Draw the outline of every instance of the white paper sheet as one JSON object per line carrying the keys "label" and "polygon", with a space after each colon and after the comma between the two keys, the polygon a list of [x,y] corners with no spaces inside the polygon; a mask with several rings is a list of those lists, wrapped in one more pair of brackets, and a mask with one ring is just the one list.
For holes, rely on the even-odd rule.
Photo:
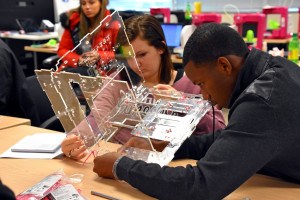
{"label": "white paper sheet", "polygon": [[[65,134],[49,133],[38,133],[31,136],[27,136],[25,137],[6,151],[0,156],[2,158],[6,157],[7,158],[17,158],[38,159],[51,159],[63,154],[61,150],[61,148],[59,148],[53,153],[48,153],[40,152],[43,150],[42,147],[45,147],[45,150],[47,150],[46,147],[58,145],[60,145],[63,140],[66,136]],[[10,149],[15,148],[19,148],[19,147],[30,149],[32,150],[37,149],[37,152],[14,152]],[[27,148],[26,144],[28,144]],[[30,140],[27,139],[30,138]]]}

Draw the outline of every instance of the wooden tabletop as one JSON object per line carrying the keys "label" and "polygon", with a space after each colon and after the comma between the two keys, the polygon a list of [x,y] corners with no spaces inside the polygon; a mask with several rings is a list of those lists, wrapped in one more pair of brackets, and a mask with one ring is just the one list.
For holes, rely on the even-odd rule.
{"label": "wooden tabletop", "polygon": [[290,43],[288,42],[292,39],[291,38],[288,38],[284,39],[264,39],[262,40],[268,43],[281,44]]}
{"label": "wooden tabletop", "polygon": [[[84,195],[85,196],[90,199],[103,199],[90,194],[91,190],[92,190],[122,199],[138,200],[142,199],[149,200],[153,198],[144,194],[123,181],[117,181],[110,179],[99,178],[98,175],[93,172],[93,156],[83,165],[83,160],[79,161],[75,161],[66,157],[59,159],[20,159],[0,158],[0,177],[3,183],[12,189],[16,195],[29,188],[47,176],[63,168],[64,173],[69,177],[74,174],[83,174],[84,176],[82,182],[80,183],[73,184],[75,187],[81,189]],[[0,154],[5,151],[18,141],[27,135],[31,135],[35,133],[51,132],[56,133],[52,131],[35,127],[27,126],[24,125],[6,129],[0,132],[0,139],[1,143],[0,148]],[[110,144],[111,149],[116,149],[120,146],[116,144]]]}
{"label": "wooden tabletop", "polygon": [[[155,199],[144,194],[138,190],[132,187],[127,183],[123,181],[117,181],[98,177],[92,170],[93,168],[93,158],[90,158],[84,166],[82,161],[75,161],[65,157],[58,159],[18,159],[0,158],[0,177],[3,183],[10,187],[17,195],[52,173],[62,169],[68,177],[74,174],[83,174],[84,176],[82,182],[80,183],[73,184],[75,187],[81,189],[83,194],[90,199],[104,199],[90,195],[91,190],[116,197],[124,200],[147,199]],[[300,185],[294,184],[270,177],[256,174],[252,177],[235,191],[223,200],[241,200],[244,198],[249,198],[252,200],[267,200],[265,199],[280,200],[284,199],[293,200],[298,200],[300,196]],[[56,132],[49,130],[23,125],[5,129],[0,132],[0,139],[1,143],[0,148],[0,153],[2,153],[18,141],[27,135],[31,135],[35,133],[50,132]],[[183,159],[185,160],[181,160],[173,161],[168,165],[173,167],[178,166],[185,166],[188,164],[195,165],[196,160]],[[113,150],[120,146],[119,145],[113,144],[109,144]]]}
{"label": "wooden tabletop", "polygon": [[172,62],[175,63],[182,64],[183,60],[182,61],[182,57],[180,57],[176,54],[172,54],[171,57]]}
{"label": "wooden tabletop", "polygon": [[46,34],[40,35],[22,34],[21,34],[17,32],[8,32],[6,33],[0,33],[0,38],[16,39],[21,40],[30,40],[34,41],[47,40],[54,38],[58,38],[58,32],[50,32]]}
{"label": "wooden tabletop", "polygon": [[25,125],[30,125],[31,123],[32,122],[28,119],[13,117],[0,115],[0,130],[7,128],[14,127],[12,126]]}
{"label": "wooden tabletop", "polygon": [[[48,53],[56,54],[58,49],[55,47],[52,48],[48,47],[38,47],[26,46],[23,48],[27,51],[39,52]],[[177,56],[176,54],[172,54],[171,57],[171,59],[173,63],[177,63],[181,64],[182,62],[182,58]]]}
{"label": "wooden tabletop", "polygon": [[38,47],[26,46],[25,45],[24,50],[29,51],[37,52],[48,53],[56,54],[58,49],[57,47]]}

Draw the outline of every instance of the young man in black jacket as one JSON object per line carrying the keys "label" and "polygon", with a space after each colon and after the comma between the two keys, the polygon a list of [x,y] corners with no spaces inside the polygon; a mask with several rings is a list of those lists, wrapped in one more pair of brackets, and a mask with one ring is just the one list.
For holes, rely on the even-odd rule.
{"label": "young man in black jacket", "polygon": [[[255,173],[260,173],[300,183],[300,136],[299,132],[300,128],[300,67],[284,58],[272,56],[254,48],[250,51],[238,33],[234,30],[224,25],[211,23],[201,26],[193,34],[185,46],[183,60],[186,74],[195,84],[200,85],[204,98],[209,100],[220,109],[224,107],[230,109],[228,126],[223,130],[219,130],[214,134],[209,134],[197,136],[192,136],[184,142],[180,149],[176,153],[175,158],[190,158],[199,160],[196,166],[191,166],[171,168],[133,160],[118,153],[108,153],[95,159],[94,171],[100,176],[107,177],[115,177],[111,171],[113,168],[116,178],[127,182],[148,195],[161,199],[222,199],[232,192],[248,179]],[[141,146],[141,141],[135,138],[128,142],[128,146]]]}

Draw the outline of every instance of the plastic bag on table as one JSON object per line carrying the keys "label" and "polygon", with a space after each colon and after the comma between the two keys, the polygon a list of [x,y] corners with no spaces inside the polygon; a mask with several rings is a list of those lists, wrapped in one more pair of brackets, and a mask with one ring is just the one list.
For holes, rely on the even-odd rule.
{"label": "plastic bag on table", "polygon": [[55,190],[50,192],[47,196],[42,199],[43,200],[66,200],[64,199],[73,200],[88,200],[84,196],[80,194],[80,191],[76,190],[74,186],[71,184],[67,184],[62,186],[61,186]]}
{"label": "plastic bag on table", "polygon": [[[64,173],[62,169],[58,170],[58,171],[51,174],[40,181],[34,185],[18,195],[16,197],[17,200],[38,200],[42,199],[48,195],[49,194],[53,192],[54,192],[55,195],[57,192],[55,193],[56,189],[59,193],[58,189],[65,190],[71,186],[69,186],[70,184],[73,188],[72,190],[71,188],[70,197],[74,193],[74,197],[78,196],[79,197],[81,196],[71,184],[69,179]],[[72,198],[75,200],[80,200],[85,198]],[[54,200],[55,199],[60,199],[58,198],[51,198]],[[73,192],[74,189],[76,192]],[[47,200],[46,197],[45,200]]]}

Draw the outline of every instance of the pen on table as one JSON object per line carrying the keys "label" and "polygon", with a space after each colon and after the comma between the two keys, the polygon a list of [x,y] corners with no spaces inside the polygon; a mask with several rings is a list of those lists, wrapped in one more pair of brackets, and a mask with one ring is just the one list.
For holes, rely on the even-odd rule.
{"label": "pen on table", "polygon": [[122,200],[111,196],[100,193],[99,192],[91,191],[91,194],[94,195],[102,197],[107,199],[114,200]]}

